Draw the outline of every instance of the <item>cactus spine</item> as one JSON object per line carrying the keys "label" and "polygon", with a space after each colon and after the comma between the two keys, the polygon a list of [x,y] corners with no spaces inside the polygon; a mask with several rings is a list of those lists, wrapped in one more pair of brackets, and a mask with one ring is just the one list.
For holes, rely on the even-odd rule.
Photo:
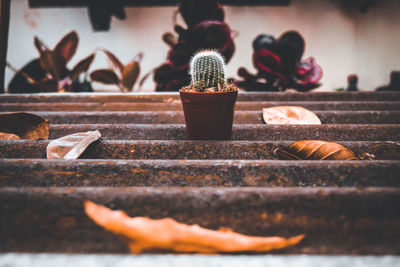
{"label": "cactus spine", "polygon": [[225,63],[223,58],[218,52],[210,50],[205,50],[197,53],[192,59],[190,63],[190,74],[192,78],[192,84],[196,90],[201,92],[208,88],[214,87],[218,91],[226,86],[225,73]]}

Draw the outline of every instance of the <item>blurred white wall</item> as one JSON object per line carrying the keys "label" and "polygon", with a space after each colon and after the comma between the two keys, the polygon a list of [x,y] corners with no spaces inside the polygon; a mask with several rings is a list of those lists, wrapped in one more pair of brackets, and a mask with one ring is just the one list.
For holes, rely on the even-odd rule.
{"label": "blurred white wall", "polygon": [[[236,76],[237,67],[244,66],[254,72],[251,61],[252,48],[251,43],[258,34],[266,33],[278,36],[286,30],[298,30],[304,37],[306,41],[305,57],[314,56],[324,71],[321,90],[329,90],[346,85],[346,75],[354,73],[359,75],[359,86],[364,90],[372,90],[378,86],[388,83],[390,70],[400,70],[400,1],[396,0],[379,1],[379,6],[371,9],[364,15],[354,10],[350,11],[341,8],[339,0],[292,0],[290,7],[225,7],[226,19],[231,28],[239,32],[239,36],[235,39],[236,51],[228,67],[228,77]],[[161,40],[162,33],[173,30],[172,15],[175,7],[160,7],[126,8],[128,18],[124,21],[113,19],[110,32],[93,33],[85,8],[68,8],[58,9],[54,8],[28,9],[28,0],[12,0],[9,44],[7,60],[15,66],[21,68],[25,63],[38,56],[33,44],[34,35],[39,36],[49,47],[53,47],[60,38],[71,30],[76,30],[81,38],[77,53],[68,66],[72,66],[78,61],[89,54],[97,47],[107,48],[116,54],[124,63],[128,63],[140,51],[145,52],[142,64],[142,75],[165,61],[168,48]],[[108,67],[108,62],[103,55],[99,55],[90,69]],[[146,91],[154,91],[154,84],[151,77],[144,85]],[[12,71],[6,70],[6,85],[14,75]],[[105,86],[94,83],[95,90],[104,90]],[[107,86],[107,90],[118,90]]]}

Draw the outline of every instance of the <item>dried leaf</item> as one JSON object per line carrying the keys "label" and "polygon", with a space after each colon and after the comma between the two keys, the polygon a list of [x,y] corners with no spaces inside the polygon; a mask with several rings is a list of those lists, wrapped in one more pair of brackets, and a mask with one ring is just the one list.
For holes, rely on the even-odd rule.
{"label": "dried leaf", "polygon": [[137,217],[131,218],[121,211],[114,211],[86,200],[84,205],[87,215],[98,224],[110,231],[122,237],[126,242],[132,253],[137,254],[147,250],[154,250],[171,251],[185,253],[203,253],[207,254],[225,252],[263,252],[295,245],[303,239],[305,235],[300,235],[286,239],[279,237],[260,237],[243,235],[224,228],[217,231],[204,228],[197,225],[187,225],[168,218],[153,220],[146,217]]}
{"label": "dried leaf", "polygon": [[96,70],[91,73],[90,76],[91,80],[99,82],[106,84],[117,84],[117,86],[120,82],[119,78],[118,77],[112,70],[104,69],[99,69],[101,70]]}
{"label": "dried leaf", "polygon": [[123,65],[115,55],[109,51],[105,49],[104,49],[100,51],[102,51],[104,52],[110,61],[117,70],[118,70],[121,74],[124,68],[124,66]]}
{"label": "dried leaf", "polygon": [[317,116],[312,112],[302,107],[298,106],[277,106],[279,107],[263,108],[263,118],[266,124],[321,124],[321,122]]}
{"label": "dried leaf", "polygon": [[72,82],[78,79],[80,75],[81,74],[87,71],[89,68],[94,59],[95,54],[92,54],[86,58],[82,60],[75,66],[71,72],[71,74],[69,75]]}
{"label": "dried leaf", "polygon": [[51,141],[48,145],[46,150],[48,159],[77,159],[86,149],[89,145],[100,138],[101,136],[100,132],[97,129],[96,131],[92,131],[77,133],[65,136],[55,140]]}
{"label": "dried leaf", "polygon": [[63,58],[63,59],[66,63],[72,58],[75,53],[76,52],[79,40],[78,34],[74,31],[72,31],[62,38],[56,46],[54,50],[55,53],[59,56]]}
{"label": "dried leaf", "polygon": [[21,139],[20,137],[14,134],[12,134],[0,132],[0,140],[17,140]]}
{"label": "dried leaf", "polygon": [[39,116],[33,114],[20,112],[22,113],[8,113],[0,114],[0,132],[14,134],[18,136],[22,139],[31,139],[35,140],[42,139],[48,139],[49,135],[49,121],[44,119]]}
{"label": "dried leaf", "polygon": [[142,58],[143,54],[139,53],[136,57],[131,63],[124,67],[122,74],[122,84],[124,88],[128,91],[132,91],[132,89],[139,75],[140,71],[140,62]]}
{"label": "dried leaf", "polygon": [[274,152],[275,156],[281,159],[294,160],[354,160],[358,159],[353,151],[337,143],[317,140],[304,140],[295,142],[286,148],[277,148]]}

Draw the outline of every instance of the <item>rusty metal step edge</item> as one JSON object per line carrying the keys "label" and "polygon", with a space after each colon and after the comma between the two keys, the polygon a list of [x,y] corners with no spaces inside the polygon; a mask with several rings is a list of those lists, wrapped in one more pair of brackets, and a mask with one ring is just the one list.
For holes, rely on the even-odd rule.
{"label": "rusty metal step edge", "polygon": [[400,160],[384,161],[287,161],[265,160],[87,160],[83,159],[70,161],[62,160],[32,159],[1,159],[0,164],[0,186],[114,186],[118,187],[129,186],[190,186],[202,187],[207,186],[225,186],[229,187],[236,186],[283,186],[287,187],[296,186],[337,186],[341,187],[356,186],[362,187],[371,186],[385,186],[400,187]]}
{"label": "rusty metal step edge", "polygon": [[[179,100],[179,95],[176,91],[169,93],[84,93],[59,93],[53,94],[49,93],[43,94],[9,94],[0,96],[0,103],[13,103],[17,102],[21,103],[36,102],[170,102],[175,100]],[[239,92],[238,101],[319,101],[387,101],[400,100],[400,93],[396,92],[315,92],[304,93],[276,92]]]}
{"label": "rusty metal step edge", "polygon": [[[182,111],[139,111],[135,112],[33,112],[37,115],[49,120],[53,124],[79,124],[114,123],[119,124],[123,123],[138,124],[180,124],[184,123],[184,116]],[[315,111],[314,113],[318,116],[323,124],[400,124],[400,111]],[[237,111],[235,113],[234,124],[265,124],[262,115],[262,111]],[[1,115],[5,112],[0,112]]]}
{"label": "rusty metal step edge", "polygon": [[0,188],[0,214],[6,215],[0,222],[0,252],[77,252],[86,253],[101,252],[124,253],[128,250],[119,239],[96,225],[85,215],[82,205],[85,200],[90,200],[114,209],[125,210],[129,216],[147,216],[153,219],[167,217],[171,217],[186,224],[196,224],[213,229],[223,226],[245,234],[267,236],[271,235],[290,236],[305,233],[306,239],[298,245],[278,253],[291,253],[343,255],[370,254],[400,254],[398,243],[400,235],[400,214],[397,209],[400,198],[400,188],[223,188],[95,188],[91,187],[41,188],[21,187],[23,188]]}
{"label": "rusty metal step edge", "polygon": [[[180,102],[170,103],[133,103],[112,102],[108,103],[21,103],[0,103],[0,112],[23,111],[107,111],[182,111],[182,106]],[[297,105],[312,110],[336,110],[340,111],[347,110],[400,110],[400,101],[373,101],[369,102],[365,101],[333,102],[322,101],[316,102],[311,101],[303,102],[278,101],[274,102],[268,101],[270,102],[237,102],[235,106],[235,110],[240,111],[260,111],[264,108],[278,106]]]}
{"label": "rusty metal step edge", "polygon": [[[261,160],[277,160],[273,153],[276,148],[289,146],[293,141],[201,141],[179,140],[100,140],[91,144],[80,158],[85,159],[238,159]],[[339,143],[352,150],[362,158],[371,158],[377,160],[400,160],[400,142],[384,141],[340,141]],[[50,140],[42,140],[38,141],[30,140],[0,140],[0,158],[46,158],[46,148]]]}
{"label": "rusty metal step edge", "polygon": [[[400,140],[400,125],[396,124],[336,124],[314,125],[272,125],[239,124],[233,125],[232,140],[254,140],[269,141],[315,139],[329,141],[393,141]],[[74,125],[66,124],[50,125],[50,139],[55,139],[69,134],[100,129],[104,139],[125,140],[187,140],[185,124],[78,124]]]}

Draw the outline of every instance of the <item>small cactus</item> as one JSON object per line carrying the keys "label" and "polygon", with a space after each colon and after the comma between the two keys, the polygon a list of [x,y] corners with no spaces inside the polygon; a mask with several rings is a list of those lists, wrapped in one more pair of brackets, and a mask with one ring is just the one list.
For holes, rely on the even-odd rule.
{"label": "small cactus", "polygon": [[220,91],[226,87],[225,72],[225,63],[223,58],[218,52],[210,50],[206,50],[198,52],[191,60],[190,65],[190,74],[192,78],[192,85],[196,91],[200,92],[204,92],[208,88],[215,88],[215,91]]}

